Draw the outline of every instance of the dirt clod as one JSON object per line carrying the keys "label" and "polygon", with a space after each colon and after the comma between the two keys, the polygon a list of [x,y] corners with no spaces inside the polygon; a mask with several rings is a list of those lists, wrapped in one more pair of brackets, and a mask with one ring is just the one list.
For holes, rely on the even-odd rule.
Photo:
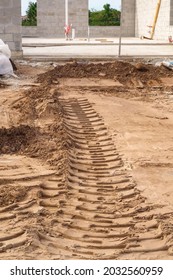
{"label": "dirt clod", "polygon": [[12,153],[16,153],[23,149],[28,145],[31,140],[35,135],[35,131],[31,128],[32,127],[21,125],[17,127],[12,127],[8,129],[6,128],[1,128],[0,131],[0,137],[1,141],[0,142],[0,153],[5,154]]}

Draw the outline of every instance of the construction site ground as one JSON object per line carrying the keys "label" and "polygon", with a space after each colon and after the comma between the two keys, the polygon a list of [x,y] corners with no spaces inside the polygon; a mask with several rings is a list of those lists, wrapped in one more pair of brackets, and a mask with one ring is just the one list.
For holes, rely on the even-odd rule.
{"label": "construction site ground", "polygon": [[133,60],[127,62],[118,60],[107,62],[72,61],[68,63],[48,62],[39,62],[16,60],[18,78],[0,78],[0,241],[0,259],[110,259],[168,259],[173,260],[173,72],[163,66],[158,67]]}

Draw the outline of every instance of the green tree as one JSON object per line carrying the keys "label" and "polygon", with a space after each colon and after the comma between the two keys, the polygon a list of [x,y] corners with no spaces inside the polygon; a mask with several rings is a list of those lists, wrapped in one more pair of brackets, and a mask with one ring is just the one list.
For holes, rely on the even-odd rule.
{"label": "green tree", "polygon": [[37,3],[29,2],[28,8],[26,12],[26,14],[27,18],[22,21],[22,25],[25,26],[37,26]]}
{"label": "green tree", "polygon": [[89,11],[89,25],[94,26],[119,26],[120,24],[120,20],[121,12],[115,9],[112,9],[110,5],[111,4],[106,4],[103,6],[103,10],[99,11],[93,10]]}
{"label": "green tree", "polygon": [[110,8],[110,4],[106,4],[103,6],[105,14],[109,15],[110,17],[111,11],[112,10],[114,10]]}

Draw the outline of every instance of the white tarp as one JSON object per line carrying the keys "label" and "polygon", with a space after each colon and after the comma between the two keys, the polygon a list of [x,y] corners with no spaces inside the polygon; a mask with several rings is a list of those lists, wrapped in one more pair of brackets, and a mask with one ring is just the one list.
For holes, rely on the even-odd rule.
{"label": "white tarp", "polygon": [[13,69],[11,63],[9,59],[11,56],[11,52],[7,44],[5,44],[0,38],[0,75],[13,74]]}
{"label": "white tarp", "polygon": [[8,57],[2,53],[0,53],[0,75],[4,75],[11,74],[12,76],[13,72],[13,69],[10,61]]}
{"label": "white tarp", "polygon": [[6,44],[0,39],[0,53],[2,53],[8,57],[9,58],[11,58],[11,52],[8,45]]}

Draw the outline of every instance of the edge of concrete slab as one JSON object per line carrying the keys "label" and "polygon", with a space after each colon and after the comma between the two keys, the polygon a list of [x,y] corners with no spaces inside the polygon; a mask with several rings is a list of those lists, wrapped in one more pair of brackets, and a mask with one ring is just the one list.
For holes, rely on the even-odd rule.
{"label": "edge of concrete slab", "polygon": [[[127,60],[136,59],[141,59],[146,60],[144,59],[150,60],[154,59],[163,60],[163,58],[165,58],[165,55],[156,56],[152,55],[146,55],[140,56],[128,55],[116,56],[118,55],[106,56],[86,56],[82,55],[70,57],[66,56],[39,56],[37,55],[33,56],[27,55],[29,56],[25,55],[21,58],[24,60],[37,61],[43,62],[43,61],[47,62],[52,61],[56,61],[71,62],[75,60],[79,60],[84,61],[82,60],[89,61],[105,61],[123,59]],[[173,60],[173,56],[166,56],[166,57]]]}
{"label": "edge of concrete slab", "polygon": [[[22,47],[48,47],[65,46],[101,46],[108,45],[119,46],[119,43],[116,43],[112,42],[113,43],[108,42],[94,43],[87,42],[85,43],[24,43],[23,42]],[[153,44],[145,43],[121,43],[121,46],[171,46],[171,44],[167,43],[151,43]]]}

